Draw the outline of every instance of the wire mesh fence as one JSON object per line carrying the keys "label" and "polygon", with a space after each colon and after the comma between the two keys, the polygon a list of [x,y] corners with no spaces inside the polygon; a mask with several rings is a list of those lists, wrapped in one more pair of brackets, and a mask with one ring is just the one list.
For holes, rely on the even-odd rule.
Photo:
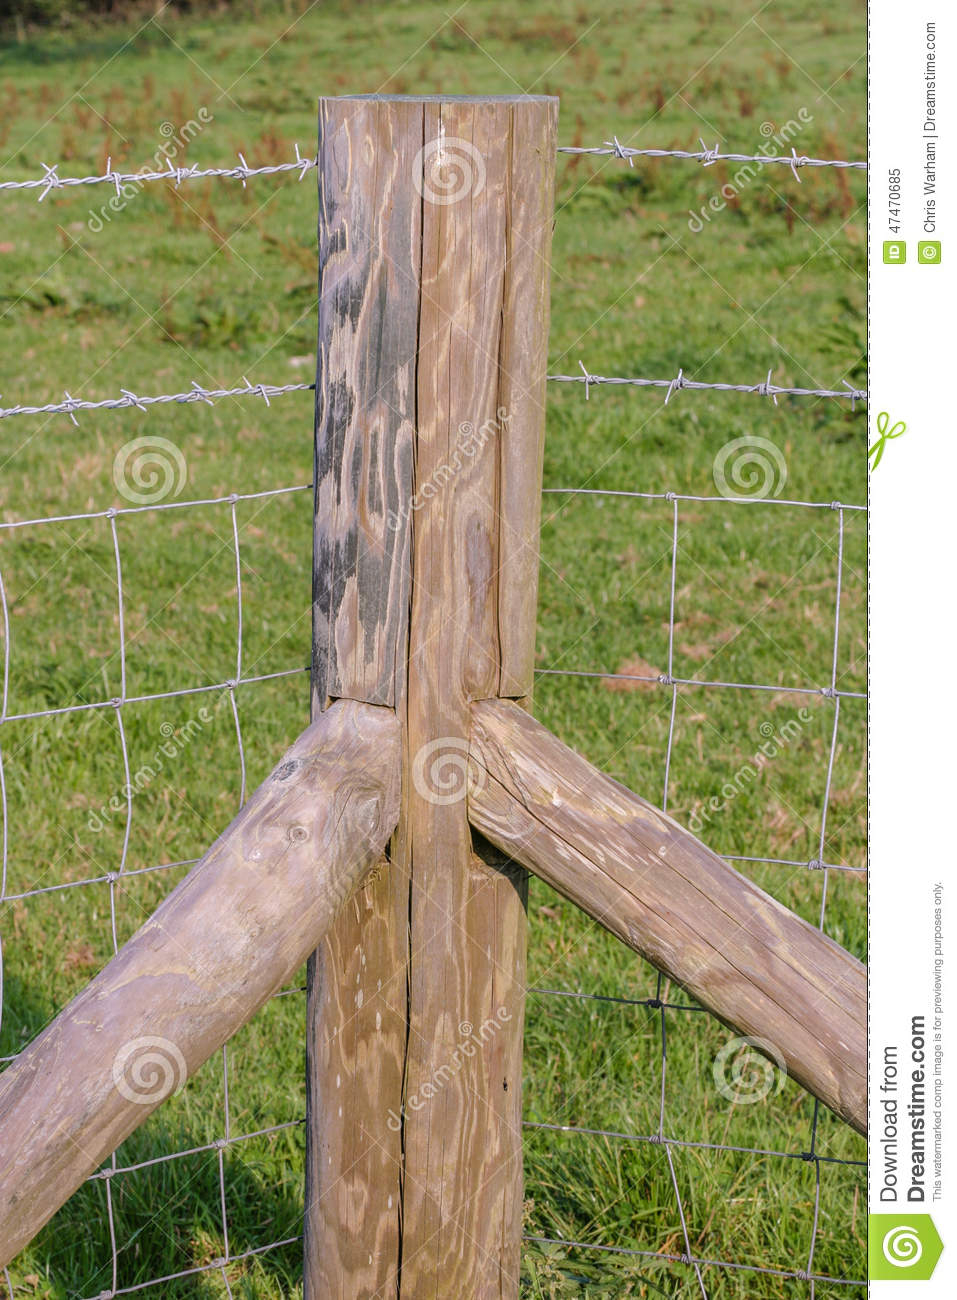
{"label": "wire mesh fence", "polygon": [[[786,501],[776,498],[697,497],[673,493],[619,493],[596,490],[588,495],[637,502],[665,502],[671,510],[672,540],[666,592],[668,614],[665,670],[661,673],[615,672],[607,666],[589,670],[541,667],[540,676],[584,679],[607,689],[643,687],[662,696],[665,730],[660,807],[672,810],[671,783],[679,698],[691,692],[751,692],[819,699],[831,716],[821,727],[829,735],[813,857],[804,860],[729,852],[717,839],[719,817],[706,827],[692,815],[689,825],[730,862],[822,873],[817,924],[826,931],[829,881],[842,872],[859,877],[866,869],[861,861],[829,861],[826,850],[834,771],[839,742],[842,701],[865,699],[863,692],[843,690],[838,682],[842,594],[845,590],[845,518],[863,512],[862,506],[837,503]],[[688,1116],[680,1106],[681,1119],[669,1120],[669,1045],[673,1055],[676,1033],[694,1033],[687,1022],[702,1009],[670,995],[659,973],[650,996],[620,1003],[646,1008],[655,1016],[660,1052],[655,1105],[644,1112],[653,1121],[645,1132],[528,1120],[529,1129],[572,1135],[574,1141],[603,1140],[613,1144],[635,1143],[662,1150],[679,1217],[680,1237],[667,1259],[692,1269],[695,1295],[713,1295],[713,1269],[743,1270],[808,1283],[813,1294],[815,1286],[864,1287],[862,1262],[858,1274],[831,1273],[816,1266],[822,1167],[843,1167],[862,1194],[866,1172],[865,1160],[822,1151],[819,1137],[820,1107],[814,1103],[806,1124],[794,1126],[790,1136],[798,1141],[789,1149],[771,1149],[734,1143],[690,1140],[680,1131]],[[725,511],[768,508],[790,512],[833,511],[837,526],[833,576],[831,673],[827,682],[788,683],[785,693],[780,684],[717,680],[683,676],[676,670],[676,599],[680,578],[679,513],[691,503],[705,503]],[[701,1225],[685,1210],[691,1184],[676,1171],[674,1153],[692,1149],[782,1163],[799,1162],[813,1171],[813,1198],[808,1210],[806,1257],[771,1267],[739,1258],[718,1258],[695,1249],[692,1241]],[[758,1057],[746,1038],[722,1043],[714,1062],[730,1072],[716,1086],[728,1087],[739,1103],[766,1098],[775,1092],[775,1067]],[[566,1248],[585,1257],[592,1253],[661,1259],[661,1248],[643,1250],[602,1242],[550,1236],[531,1236],[535,1243]],[[546,997],[592,999],[618,1004],[617,996],[535,987],[532,991]],[[545,488],[546,500],[582,495],[579,489]],[[780,730],[765,722],[760,734],[781,741]],[[730,1063],[739,1052],[738,1075],[732,1083]],[[732,800],[741,792],[734,784],[729,793]]]}
{"label": "wire mesh fence", "polygon": [[[148,836],[135,837],[145,794],[157,787],[160,773],[183,772],[190,765],[216,763],[219,785],[235,806],[241,806],[258,770],[267,768],[278,740],[255,722],[263,707],[257,703],[270,688],[282,692],[286,705],[307,711],[308,662],[292,662],[261,672],[262,654],[250,656],[247,643],[251,621],[243,591],[251,572],[246,556],[246,518],[239,513],[282,501],[300,511],[305,527],[310,523],[311,484],[303,482],[256,492],[235,491],[188,501],[154,500],[155,480],[138,480],[141,504],[0,521],[0,603],[4,644],[2,708],[0,712],[0,803],[3,829],[0,901],[7,924],[0,937],[0,1013],[24,998],[29,1013],[20,1015],[23,1039],[39,1030],[43,1020],[31,1015],[23,977],[38,949],[48,964],[69,958],[77,975],[117,951],[125,936],[169,884],[198,860],[197,856],[146,861]],[[864,691],[847,687],[842,666],[842,604],[850,588],[846,544],[847,529],[865,516],[859,502],[790,499],[777,494],[719,491],[718,495],[642,491],[640,482],[634,489],[609,489],[579,485],[547,487],[544,502],[545,531],[558,527],[573,502],[622,510],[666,512],[667,558],[656,597],[665,614],[662,663],[573,662],[574,642],[553,656],[545,653],[536,672],[549,708],[548,685],[561,682],[623,700],[636,701],[662,721],[656,752],[661,764],[661,806],[681,818],[691,813],[690,826],[729,861],[760,871],[802,873],[816,882],[817,922],[822,930],[828,930],[828,902],[835,881],[860,878],[865,865],[832,852],[829,831],[835,783],[847,721],[841,716],[865,698]],[[529,1202],[525,1241],[550,1266],[572,1280],[592,1277],[587,1260],[656,1263],[687,1279],[691,1294],[721,1295],[727,1276],[767,1277],[801,1284],[811,1296],[864,1294],[863,1271],[839,1266],[843,1255],[834,1247],[834,1225],[822,1223],[822,1184],[838,1176],[844,1180],[848,1217],[854,1214],[864,1185],[865,1167],[857,1148],[835,1136],[833,1123],[816,1103],[804,1105],[791,1084],[789,1117],[779,1128],[780,1141],[774,1145],[731,1140],[736,1102],[758,1101],[786,1085],[772,1065],[757,1067],[753,1046],[745,1040],[731,1040],[732,1054],[718,1029],[719,1061],[730,1077],[726,1126],[719,1141],[703,1128],[695,1138],[680,1130],[688,1121],[688,1100],[676,1108],[671,1082],[676,1073],[683,1087],[702,1094],[697,1044],[691,1049],[698,1082],[682,1048],[676,1063],[676,1043],[701,1040],[705,1054],[714,1046],[697,1027],[711,1020],[701,1008],[672,992],[661,975],[648,969],[627,984],[631,991],[650,981],[646,996],[628,996],[624,992],[556,986],[562,962],[549,956],[534,966],[529,993],[530,1053],[534,1055],[542,1041],[538,1023],[554,1014],[541,1008],[574,1006],[590,1017],[597,1009],[641,1016],[642,1067],[645,1072],[653,1055],[658,1067],[653,1082],[644,1072],[639,1083],[650,1099],[640,1112],[649,1122],[642,1128],[588,1120],[587,1109],[573,1093],[562,1115],[542,1113],[543,1095],[531,1088],[526,1099],[526,1128],[529,1140]],[[201,1276],[218,1278],[229,1296],[242,1268],[267,1256],[286,1261],[275,1266],[295,1277],[295,1255],[301,1235],[301,1207],[294,1191],[277,1197],[264,1225],[262,1242],[230,1237],[230,1207],[234,1197],[249,1194],[256,1184],[233,1174],[232,1156],[261,1142],[288,1142],[289,1184],[294,1187],[301,1172],[303,1116],[297,1079],[278,1108],[273,1096],[265,1106],[249,1103],[248,1079],[244,1081],[244,1105],[236,1105],[236,1077],[248,1069],[249,1051],[244,1049],[238,1067],[232,1042],[205,1068],[210,1079],[213,1064],[221,1111],[203,1117],[203,1141],[177,1146],[176,1132],[196,1131],[196,1123],[163,1129],[154,1124],[152,1140],[164,1148],[162,1154],[132,1158],[148,1149],[128,1142],[78,1195],[80,1217],[98,1216],[102,1231],[71,1220],[72,1231],[85,1236],[93,1283],[84,1300],[97,1300],[159,1287],[174,1295],[173,1284]],[[741,512],[766,512],[774,518],[827,520],[834,528],[833,544],[826,547],[834,565],[829,577],[828,664],[817,679],[740,680],[681,670],[690,657],[682,643],[683,559],[694,567],[695,530],[731,528]],[[813,725],[825,735],[823,777],[812,850],[807,856],[739,851],[747,845],[718,843],[722,823],[710,815],[705,800],[674,799],[676,752],[683,702],[697,694],[725,698],[768,697],[814,707]],[[225,672],[210,681],[151,690],[135,686],[129,668],[133,641],[141,626],[139,614],[132,634],[129,588],[133,541],[125,538],[125,530],[146,519],[183,522],[202,519],[229,566],[233,656]],[[42,579],[36,555],[16,553],[15,542],[28,542],[71,523],[104,530],[112,567],[97,565],[98,579],[107,595],[110,648],[103,647],[109,670],[101,678],[111,686],[95,698],[71,699],[67,680],[53,673],[43,684],[46,702],[37,707],[39,674],[19,661],[17,617]],[[703,1231],[716,1215],[716,1207],[699,1204],[688,1155],[726,1164],[729,1185],[759,1199],[769,1182],[787,1182],[786,1169],[796,1169],[799,1186],[792,1208],[807,1225],[806,1247],[802,1256],[761,1260],[736,1254],[729,1235],[727,1251],[702,1250]],[[41,834],[31,852],[29,810],[50,799],[49,791],[31,791],[31,782],[42,786],[44,769],[63,779],[63,771],[50,755],[68,740],[62,728],[95,719],[111,728],[110,757],[102,731],[92,742],[100,746],[113,775],[99,774],[108,798],[83,804],[91,836],[105,835],[94,853],[78,845],[75,856],[64,852],[47,862]],[[556,1212],[540,1213],[548,1189],[547,1160],[556,1143],[590,1144],[597,1167],[621,1178],[630,1171],[652,1201],[659,1190],[647,1171],[655,1165],[671,1192],[670,1205],[655,1204],[646,1237],[642,1235],[642,1214],[626,1225],[626,1240],[607,1240],[609,1226],[603,1222],[618,1199],[613,1188],[601,1206],[570,1208],[564,1220]],[[177,394],[142,395],[121,388],[121,397],[91,400],[64,395],[64,400],[0,407],[0,418],[66,415],[76,423],[76,413],[118,409],[145,414],[154,405],[214,404],[231,398],[260,397],[267,407],[274,396],[313,391],[313,383],[254,384],[245,378],[242,386],[215,388],[198,385]],[[158,1276],[140,1277],[136,1265],[137,1238],[153,1212],[149,1191],[137,1196],[125,1190],[142,1174],[154,1180],[149,1187],[202,1211],[203,1229],[187,1242],[169,1242],[169,1257],[177,1261],[201,1259]],[[666,403],[679,391],[729,391],[772,398],[848,399],[852,407],[868,394],[844,381],[844,389],[774,385],[770,374],[757,384],[704,381],[686,377],[680,369],[676,378],[629,378],[591,374],[580,362],[581,374],[548,376],[556,385],[582,383],[586,400],[591,387],[605,385],[664,389]],[[301,180],[316,162],[298,155],[293,163],[250,169],[240,155],[240,167],[198,170],[180,168],[148,175],[112,172],[97,177],[61,178],[53,166],[40,179],[2,184],[0,188],[39,190],[41,199],[57,188],[108,182],[118,190],[130,180],[174,179],[175,183],[198,176],[247,179],[269,173],[297,172]],[[77,957],[63,933],[70,920],[52,911],[30,926],[24,908],[67,897],[72,907],[102,919],[102,950]],[[685,158],[709,165],[720,160],[745,160],[747,155],[669,150],[638,150],[622,147],[616,139],[596,149],[569,148],[562,151],[609,156],[632,163],[637,156]],[[297,579],[294,620],[307,658],[309,617],[308,548],[290,562],[289,577]],[[301,987],[282,990],[272,1002],[282,1006],[282,1024],[288,1028],[302,1019]],[[8,969],[10,951],[27,931],[29,951],[12,987],[3,985],[5,935]],[[797,167],[862,168],[866,165],[800,157],[764,156],[762,161]],[[776,727],[760,736],[780,749],[787,747],[793,736]],[[216,806],[199,818],[199,842],[224,809]],[[177,708],[184,703],[191,709],[186,719],[163,715],[157,727],[157,707]],[[179,1116],[189,1122],[189,1088],[168,1105],[179,1108]],[[152,828],[163,827],[168,810],[157,806],[144,821]],[[741,792],[735,783],[719,803],[734,803]],[[175,482],[177,469],[174,442],[167,471]],[[703,520],[697,509],[721,515],[721,523]],[[744,1205],[739,1212],[766,1214],[769,1208]],[[237,1111],[262,1119],[259,1123],[238,1122]],[[7,1293],[15,1295],[14,1278],[6,1271]],[[712,1076],[712,1058],[707,1056],[702,1072]],[[142,582],[149,567],[140,564],[136,578]],[[10,1051],[0,1061],[8,1065],[18,1054]],[[60,728],[37,741],[40,729]],[[53,942],[52,952],[42,952],[46,936]],[[203,732],[206,738],[193,750],[191,742]],[[786,896],[792,876],[787,875],[781,889]],[[130,889],[141,889],[132,908]],[[543,1073],[538,1064],[531,1072],[534,1081]],[[752,1161],[753,1179],[741,1171]],[[142,886],[155,880],[158,894]],[[664,1221],[674,1222],[671,1231],[661,1231]],[[307,412],[312,399],[298,397]],[[543,894],[537,905],[552,906]],[[255,752],[248,738],[256,730]],[[91,674],[83,675],[87,695]],[[635,1159],[645,1160],[640,1174]],[[861,580],[850,566],[855,585]]]}

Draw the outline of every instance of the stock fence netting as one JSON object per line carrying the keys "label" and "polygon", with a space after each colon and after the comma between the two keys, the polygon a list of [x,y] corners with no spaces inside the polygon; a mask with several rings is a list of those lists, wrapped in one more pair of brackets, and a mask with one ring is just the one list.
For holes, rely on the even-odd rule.
{"label": "stock fence netting", "polygon": [[[37,929],[30,932],[31,958],[50,967],[65,959],[76,971],[91,970],[114,953],[167,888],[198,860],[198,856],[150,859],[136,826],[142,796],[161,787],[160,775],[181,780],[189,763],[217,764],[223,798],[203,805],[196,817],[197,844],[212,839],[274,757],[276,736],[260,724],[260,713],[272,690],[301,703],[303,719],[308,711],[309,589],[308,544],[289,571],[300,581],[292,600],[296,608],[293,625],[304,655],[264,671],[263,647],[247,648],[253,620],[247,595],[254,567],[246,557],[261,513],[276,505],[296,511],[305,537],[311,525],[311,484],[305,481],[254,492],[234,490],[195,500],[156,500],[150,495],[155,486],[156,443],[164,444],[160,476],[183,487],[175,443],[153,437],[154,477],[136,480],[142,504],[1,520],[0,525],[0,605],[3,639],[3,690],[0,711],[0,801],[3,825],[0,894],[4,924],[0,932],[0,1013],[16,1008],[22,1045],[43,1026],[42,1016],[30,1015],[30,999],[21,975],[3,987],[3,955],[17,946],[26,906],[48,907]],[[718,808],[683,791],[676,815],[686,818],[692,806],[691,828],[728,860],[750,870],[803,872],[798,892],[813,891],[819,927],[827,929],[827,903],[836,882],[861,878],[864,862],[846,859],[831,849],[843,841],[832,833],[836,772],[846,760],[848,717],[856,738],[850,748],[859,753],[865,695],[842,655],[842,607],[852,586],[859,600],[862,580],[856,563],[866,508],[857,502],[791,499],[779,493],[773,463],[760,466],[770,490],[751,494],[722,490],[726,479],[734,487],[734,466],[727,465],[716,495],[642,491],[640,482],[631,490],[568,484],[545,487],[543,510],[543,584],[562,583],[560,547],[552,557],[548,540],[573,510],[630,510],[661,550],[662,563],[641,574],[642,589],[654,587],[653,606],[660,611],[656,662],[641,656],[588,659],[589,636],[583,636],[578,654],[574,642],[550,656],[546,650],[536,672],[548,708],[550,689],[562,681],[570,691],[587,692],[585,707],[630,709],[642,715],[634,730],[659,763],[661,807],[675,810],[675,749],[682,741],[682,729],[707,720],[694,700],[710,696],[736,702],[728,707],[746,711],[748,700],[767,697],[791,711],[787,722],[760,731],[753,762],[744,765],[719,787]],[[703,1010],[689,1001],[649,967],[625,988],[588,989],[561,987],[558,978],[530,984],[528,1004],[530,1052],[542,1041],[538,1022],[562,1016],[569,1005],[601,1035],[612,1024],[611,1040],[631,1044],[634,1035],[642,1040],[641,1061],[647,1068],[653,1039],[657,1070],[653,1079],[645,1073],[631,1085],[646,1095],[634,1111],[645,1123],[628,1126],[611,1122],[622,1110],[602,1103],[597,1121],[588,1122],[588,1107],[580,1088],[570,1088],[563,1114],[543,1114],[540,1095],[533,1091],[524,1102],[530,1155],[526,1246],[544,1253],[545,1261],[608,1260],[659,1262],[687,1279],[690,1294],[720,1295],[724,1276],[744,1273],[805,1283],[811,1296],[863,1293],[862,1273],[833,1269],[833,1239],[845,1225],[822,1225],[822,1181],[841,1179],[848,1216],[856,1216],[866,1174],[865,1162],[833,1140],[835,1124],[816,1102],[793,1096],[775,1143],[748,1144],[748,1127],[736,1123],[735,1107],[729,1107],[720,1132],[689,1119],[689,1105],[704,1114],[709,1108],[699,1076],[712,1076],[720,1093],[718,1064],[731,1078],[730,1099],[740,1100],[749,1087],[762,1096],[785,1086],[769,1064],[758,1065],[751,1043],[728,1038]],[[199,1143],[177,1146],[176,1134],[190,1130],[189,1087],[167,1104],[176,1108],[180,1128],[155,1117],[150,1121],[153,1145],[163,1147],[162,1155],[144,1155],[148,1148],[131,1138],[82,1191],[84,1214],[101,1214],[104,1228],[85,1243],[95,1284],[86,1300],[132,1293],[200,1275],[216,1276],[230,1296],[241,1266],[272,1253],[292,1259],[301,1235],[301,1204],[295,1202],[302,1157],[301,1080],[295,1080],[278,1106],[274,1088],[265,1103],[256,1104],[255,1091],[269,1066],[267,1053],[259,1070],[250,1071],[250,1060],[265,1047],[254,1031],[237,1064],[232,1040],[202,1072],[209,1080],[214,1067],[221,1110],[203,1120],[207,1136]],[[701,569],[694,536],[710,529],[737,530],[739,520],[748,515],[766,517],[768,530],[784,535],[786,518],[795,538],[812,534],[822,542],[813,556],[815,618],[826,623],[827,662],[815,677],[801,678],[790,655],[788,680],[770,671],[764,680],[737,680],[734,675],[694,672],[694,663],[713,659],[701,650],[709,636],[720,641],[721,627],[698,631],[693,642],[686,611],[694,593],[683,568]],[[196,520],[210,542],[203,587],[217,618],[231,621],[233,656],[211,680],[150,690],[148,674],[129,669],[144,619],[129,594],[131,571],[140,586],[148,579],[149,566],[136,549],[150,544],[133,530],[146,521],[179,526]],[[14,542],[33,542],[70,524],[99,530],[102,547],[85,577],[101,585],[104,629],[102,691],[90,689],[96,674],[48,673],[43,692],[21,690],[17,657],[17,615],[28,610],[31,592],[42,589],[43,569],[31,560],[23,569],[31,580],[22,581]],[[768,745],[793,759],[802,729],[822,738],[817,818],[810,832],[811,852],[745,852],[746,843],[722,844],[721,808],[746,801],[753,778],[741,774],[747,766],[760,770],[768,760]],[[628,1244],[607,1237],[601,1218],[620,1224],[612,1209],[618,1199],[612,1189],[607,1202],[585,1211],[571,1207],[565,1220],[552,1212],[536,1218],[548,1186],[548,1158],[555,1144],[591,1143],[591,1160],[613,1180],[630,1177],[641,1181],[650,1162],[654,1162],[671,1191],[672,1203],[659,1217],[673,1220],[673,1230],[664,1233],[653,1214],[645,1238],[640,1219],[625,1225]],[[797,1168],[797,1189],[783,1209],[806,1222],[806,1247],[801,1257],[759,1259],[736,1256],[731,1238],[707,1232],[717,1211],[697,1201],[694,1159],[723,1166],[730,1187],[756,1199],[752,1211],[768,1214],[771,1205],[759,1204],[763,1188],[780,1177],[777,1169]],[[54,770],[56,747],[74,743],[63,728],[75,724],[87,727],[83,740],[103,751],[102,802],[92,804],[88,819],[97,852],[76,845],[42,857],[48,847],[44,834],[37,832],[35,856],[30,858],[31,782],[46,763],[50,780],[68,782],[69,762]],[[250,399],[269,405],[274,397],[302,403],[305,428],[310,417],[312,383],[256,384],[244,377],[242,385],[218,387],[199,385],[173,393],[143,393],[120,387],[118,396],[87,400],[64,392],[63,400],[0,402],[0,419],[47,417],[38,432],[58,430],[61,415],[83,430],[83,415],[104,411],[125,411],[136,421],[154,406],[244,404]],[[775,385],[771,369],[759,381],[706,380],[683,374],[649,377],[594,374],[579,360],[580,373],[548,375],[553,393],[577,383],[588,401],[591,388],[663,389],[665,405],[681,393],[716,392],[768,398],[777,407],[779,397],[808,402],[847,402],[852,410],[867,398],[867,391],[841,379],[831,387]],[[176,185],[203,177],[246,182],[270,174],[291,174],[302,180],[315,166],[315,159],[301,156],[297,146],[294,162],[250,168],[240,154],[238,166],[218,168],[169,167],[166,171],[117,172],[108,164],[103,175],[80,177],[60,176],[60,168],[45,166],[42,177],[0,183],[0,190],[35,192],[40,200],[75,187],[106,184],[120,196],[125,185],[164,181]],[[135,1255],[140,1222],[151,1214],[151,1196],[164,1193],[192,1207],[203,1223],[190,1240],[170,1244],[171,1258],[191,1261],[162,1275],[130,1281],[129,1262]],[[272,1201],[261,1241],[230,1239],[230,1203],[233,1196],[265,1193],[255,1179],[255,1164],[232,1166],[233,1154],[265,1142],[288,1142],[288,1180]],[[723,154],[702,144],[701,151],[634,149],[621,145],[616,137],[594,148],[564,147],[559,152],[601,157],[630,166],[640,157],[685,159],[709,166],[722,161],[757,162],[790,168],[797,180],[803,167],[865,169],[866,163],[798,156]],[[76,952],[69,942],[70,909],[57,914],[60,899],[102,923],[102,942],[97,950]],[[281,1006],[265,1034],[301,1023],[303,988],[296,986],[277,993],[265,1017]],[[119,1190],[140,1174],[154,1179],[138,1197]],[[699,1046],[692,1046],[693,1071],[684,1048],[676,1049],[683,1039],[702,1046],[705,1062],[698,1061]],[[160,806],[152,813],[153,825],[164,827],[172,813]],[[612,765],[628,741],[608,741]],[[547,972],[562,968],[553,955],[535,968]],[[827,1264],[819,1266],[820,1242],[827,1226]],[[229,586],[214,601],[212,573]],[[785,602],[784,616],[799,619],[807,613]],[[848,562],[847,541],[849,534],[856,549],[853,563]],[[10,1271],[5,1272],[10,1300],[16,1292]],[[58,540],[68,552],[75,543],[61,533]],[[725,1240],[728,1250],[707,1249],[707,1244]],[[615,1068],[633,1074],[635,1069],[619,1059]],[[621,978],[622,966],[610,968],[609,979]],[[85,698],[77,700],[75,682],[81,680]],[[242,1104],[237,1106],[237,1081],[242,1078]],[[69,652],[81,657],[85,647],[69,645]],[[0,1060],[6,1066],[18,1053],[9,1051]],[[50,947],[37,942],[36,933],[46,934]],[[145,726],[155,742],[144,748]],[[653,800],[658,791],[638,787]],[[621,1015],[638,1017],[622,1026]],[[80,1231],[76,1216],[68,1227]],[[648,1181],[648,1197],[658,1195]],[[541,907],[552,906],[543,893]],[[755,1179],[748,1182],[748,1161]],[[157,1176],[172,1170],[169,1180]]]}

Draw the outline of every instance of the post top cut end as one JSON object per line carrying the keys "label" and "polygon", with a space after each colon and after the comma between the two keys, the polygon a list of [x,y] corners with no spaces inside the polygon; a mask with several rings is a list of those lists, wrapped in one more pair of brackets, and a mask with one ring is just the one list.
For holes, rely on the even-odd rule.
{"label": "post top cut end", "polygon": [[559,103],[558,96],[516,94],[508,95],[448,95],[438,94],[418,95],[384,94],[357,94],[338,96],[320,96],[320,102],[327,102],[337,100],[378,102],[435,103],[513,103],[517,104],[533,102],[544,103]]}

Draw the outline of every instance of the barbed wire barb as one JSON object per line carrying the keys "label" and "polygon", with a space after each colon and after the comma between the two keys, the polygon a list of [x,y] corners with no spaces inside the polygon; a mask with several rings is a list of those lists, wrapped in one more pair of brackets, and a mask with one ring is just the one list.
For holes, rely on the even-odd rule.
{"label": "barbed wire barb", "polygon": [[[138,395],[127,388],[120,388],[121,397],[92,400],[76,398],[65,392],[63,402],[36,404],[20,404],[7,408],[0,406],[0,419],[21,415],[69,414],[75,425],[74,412],[82,410],[120,409],[134,407],[145,412],[151,405],[200,401],[210,405],[220,400],[245,396],[259,396],[270,406],[269,399],[286,393],[315,390],[315,383],[254,384],[243,375],[243,386],[228,388],[205,388],[194,380],[189,391],[170,394]],[[682,367],[672,379],[635,376],[609,376],[591,373],[579,359],[580,375],[548,374],[547,381],[558,383],[584,383],[586,401],[592,386],[611,385],[634,387],[657,387],[666,389],[665,405],[677,391],[730,391],[771,397],[776,406],[778,395],[801,396],[850,400],[855,410],[857,401],[867,401],[867,390],[855,388],[845,378],[842,389],[807,388],[772,384],[770,368],[765,380],[756,384],[699,381],[685,377]]]}
{"label": "barbed wire barb", "polygon": [[57,174],[57,163],[51,167],[41,161],[41,165],[44,169],[45,173],[44,179],[41,183],[43,186],[41,194],[39,195],[38,202],[42,202],[46,197],[52,188],[59,188],[62,183]]}
{"label": "barbed wire barb", "polygon": [[605,144],[612,148],[616,157],[627,160],[631,168],[635,167],[633,157],[626,153],[623,147],[618,140],[617,136],[613,136],[611,141],[606,141]]}
{"label": "barbed wire barb", "polygon": [[586,399],[592,386],[611,385],[634,387],[659,387],[667,390],[665,401],[666,406],[674,393],[681,390],[706,391],[725,391],[756,394],[771,397],[775,404],[779,395],[851,400],[853,410],[857,401],[867,401],[867,390],[855,388],[843,379],[844,389],[832,389],[777,385],[772,383],[772,369],[768,371],[766,379],[758,383],[707,382],[686,377],[681,367],[673,379],[641,377],[599,375],[586,370],[583,362],[579,359],[580,375],[548,374],[547,381],[559,383],[584,383]]}
{"label": "barbed wire barb", "polygon": [[561,154],[588,156],[611,156],[631,163],[635,157],[670,158],[697,161],[706,167],[721,161],[736,162],[752,162],[787,166],[799,181],[796,168],[806,167],[868,170],[868,164],[866,160],[821,159],[797,154],[793,145],[790,154],[778,155],[766,153],[750,154],[734,152],[721,152],[717,144],[710,150],[699,136],[700,150],[669,149],[653,147],[645,148],[622,145],[616,135],[610,141],[606,141],[600,146],[559,146],[557,152]]}
{"label": "barbed wire barb", "polygon": [[302,157],[299,148],[298,143],[294,143],[294,149],[297,162],[300,166],[299,182],[301,183],[308,171],[312,166],[317,165],[317,160]]}
{"label": "barbed wire barb", "polygon": [[[59,175],[59,163],[51,165],[41,162],[42,177],[0,182],[0,190],[41,190],[37,200],[43,202],[51,190],[106,183],[113,185],[119,198],[123,185],[172,180],[177,187],[183,180],[212,178],[239,179],[245,189],[252,177],[297,172],[299,181],[303,180],[308,171],[318,166],[318,157],[303,156],[296,143],[294,161],[250,166],[242,152],[238,152],[238,164],[228,167],[201,168],[195,162],[188,167],[174,166],[168,155],[165,159],[166,170],[150,170],[147,165],[134,172],[115,171],[109,156],[104,174],[76,177]],[[721,152],[717,143],[710,149],[699,136],[700,150],[631,147],[622,144],[616,133],[600,146],[558,146],[558,154],[589,156],[612,156],[633,166],[636,157],[684,159],[698,161],[707,167],[720,161],[786,165],[800,184],[798,169],[806,167],[867,170],[869,164],[863,160],[820,159],[798,154],[792,145],[790,154],[782,155]]]}
{"label": "barbed wire barb", "polygon": [[21,415],[41,415],[65,413],[73,417],[74,411],[117,409],[133,407],[145,412],[153,405],[173,403],[186,404],[197,401],[212,405],[217,401],[250,395],[260,397],[269,405],[269,398],[287,393],[314,390],[314,383],[296,383],[273,385],[263,383],[253,384],[244,376],[244,386],[225,388],[204,388],[195,380],[189,390],[172,394],[138,395],[127,388],[120,388],[121,397],[96,400],[79,399],[65,392],[63,401],[43,404],[20,404],[7,408],[0,407],[0,419]]}
{"label": "barbed wire barb", "polygon": [[772,369],[768,369],[767,376],[765,382],[759,386],[759,391],[762,395],[769,396],[776,407],[778,405],[777,395],[779,390],[771,383],[772,375]]}

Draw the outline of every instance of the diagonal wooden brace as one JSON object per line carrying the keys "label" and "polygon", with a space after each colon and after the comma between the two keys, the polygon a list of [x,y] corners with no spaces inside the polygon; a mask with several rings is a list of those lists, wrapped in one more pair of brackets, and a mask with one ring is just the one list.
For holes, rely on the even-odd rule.
{"label": "diagonal wooden brace", "polygon": [[208,852],[113,959],[0,1076],[0,1265],[8,1263],[104,1159],[263,1005],[298,968],[379,857],[399,817],[400,735],[394,711],[344,700],[325,713],[303,733]]}
{"label": "diagonal wooden brace", "polygon": [[473,703],[469,816],[472,825],[506,853],[535,873],[671,978],[739,1034],[746,1035],[774,1061],[860,1133],[866,1132],[866,969],[854,956],[747,880],[672,819],[598,770],[508,700]]}
{"label": "diagonal wooden brace", "polygon": [[[392,710],[340,700],[303,734],[205,857],[109,964],[0,1078],[0,1264],[8,1263],[101,1161],[231,1036],[294,971],[378,858],[399,812],[399,724]],[[677,982],[736,1031],[744,1034],[860,1133],[866,1130],[865,1054],[866,992],[864,967],[855,958],[737,873],[670,818],[587,763],[511,701],[489,699],[471,704],[469,822],[510,858],[528,867]]]}

